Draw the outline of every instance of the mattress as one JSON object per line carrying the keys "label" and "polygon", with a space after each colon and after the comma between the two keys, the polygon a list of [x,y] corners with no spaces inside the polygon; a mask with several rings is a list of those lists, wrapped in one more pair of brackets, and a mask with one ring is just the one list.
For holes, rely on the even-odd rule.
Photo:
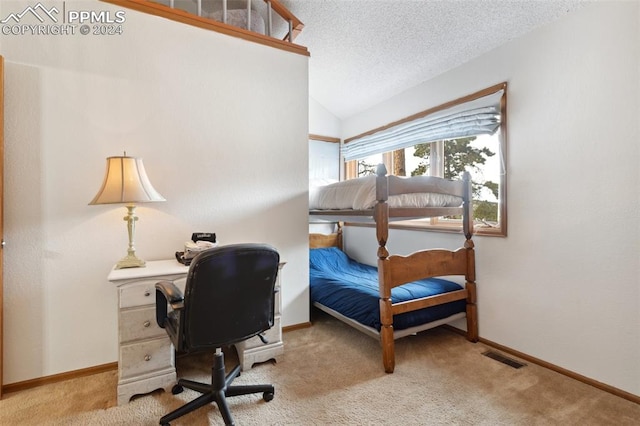
{"label": "mattress", "polygon": [[[380,320],[378,276],[377,268],[357,262],[336,247],[310,249],[310,287],[311,301],[319,303],[340,313],[366,326],[371,327],[379,331],[381,326]],[[444,304],[405,313],[394,316],[393,326],[396,331],[442,319],[466,310],[466,300],[459,300]],[[393,303],[445,293],[462,289],[461,285],[438,277],[405,284],[391,290]]]}
{"label": "mattress", "polygon": [[[309,193],[309,210],[327,210],[342,209],[365,210],[372,209],[376,203],[376,176],[372,175],[338,182],[327,185],[311,187]],[[417,208],[432,207],[459,207],[462,203],[462,197],[438,193],[420,192],[414,192],[389,196],[387,202],[390,207],[413,207]],[[389,179],[404,179],[394,176],[389,176]]]}

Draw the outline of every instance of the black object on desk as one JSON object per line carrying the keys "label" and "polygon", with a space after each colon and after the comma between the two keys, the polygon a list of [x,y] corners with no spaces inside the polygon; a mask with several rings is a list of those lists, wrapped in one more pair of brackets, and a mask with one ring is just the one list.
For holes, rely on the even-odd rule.
{"label": "black object on desk", "polygon": [[[204,241],[214,243],[216,243],[216,234],[207,232],[194,232],[191,237],[191,241],[195,242],[200,241]],[[185,265],[185,266],[189,266],[191,262],[192,258],[190,255],[187,259],[185,256],[185,251],[176,251],[175,255],[178,262]]]}
{"label": "black object on desk", "polygon": [[214,233],[194,232],[192,235],[191,239],[193,242],[202,241],[207,241],[212,243],[216,243],[216,234]]}
{"label": "black object on desk", "polygon": [[176,251],[175,254],[176,260],[180,263],[186,266],[189,266],[191,262],[192,259],[185,259],[184,256],[184,252],[180,251]]}

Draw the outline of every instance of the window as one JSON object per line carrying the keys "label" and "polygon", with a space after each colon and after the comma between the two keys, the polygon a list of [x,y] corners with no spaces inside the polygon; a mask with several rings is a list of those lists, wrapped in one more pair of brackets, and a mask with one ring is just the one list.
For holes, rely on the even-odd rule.
{"label": "window", "polygon": [[320,185],[340,180],[339,144],[340,140],[336,138],[314,135],[309,135],[309,176],[310,186],[316,183]]}
{"label": "window", "polygon": [[[375,164],[384,163],[389,174],[401,176],[429,175],[459,180],[464,170],[470,172],[472,179],[474,222],[474,233],[482,235],[506,236],[506,82],[422,113],[413,116],[358,137],[347,140],[346,144],[357,142],[350,153],[346,148],[345,174],[348,179],[375,173]],[[461,229],[461,217],[440,217],[394,223],[391,227],[451,231]],[[466,114],[473,125],[462,124],[460,116]],[[477,113],[480,109],[489,111],[487,121]],[[442,124],[443,117],[448,117],[446,126]],[[493,104],[492,110],[486,110],[488,104]],[[483,120],[485,124],[478,126]]]}

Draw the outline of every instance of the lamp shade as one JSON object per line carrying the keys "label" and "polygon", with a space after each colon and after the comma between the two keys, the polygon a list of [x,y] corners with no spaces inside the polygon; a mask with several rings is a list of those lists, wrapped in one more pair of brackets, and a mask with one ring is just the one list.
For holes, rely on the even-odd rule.
{"label": "lamp shade", "polygon": [[165,198],[154,189],[148,178],[141,158],[130,157],[126,156],[116,156],[107,158],[107,167],[105,177],[101,188],[89,205],[104,204],[129,203],[140,203],[165,201]]}

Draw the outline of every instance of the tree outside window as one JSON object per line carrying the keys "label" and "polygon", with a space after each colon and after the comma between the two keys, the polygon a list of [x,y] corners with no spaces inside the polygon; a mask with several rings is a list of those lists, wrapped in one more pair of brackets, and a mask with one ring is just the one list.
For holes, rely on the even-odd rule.
{"label": "tree outside window", "polygon": [[[369,131],[344,141],[345,175],[347,179],[374,174],[377,163],[384,163],[389,173],[398,176],[413,176],[426,175],[455,180],[460,179],[465,171],[470,173],[472,182],[472,197],[475,234],[506,236],[507,217],[506,212],[506,180],[507,170],[506,161],[507,83],[504,82]],[[456,231],[462,229],[460,217],[442,217],[398,222],[390,226],[400,228],[423,228],[431,230]]]}
{"label": "tree outside window", "polygon": [[[461,179],[464,171],[470,172],[472,179],[473,208],[476,231],[496,229],[500,227],[500,178],[502,165],[500,159],[500,134],[489,136],[483,135],[418,144],[411,147],[387,153],[373,155],[357,161],[357,177],[375,174],[376,165],[383,162],[391,174],[398,176],[417,176],[424,175],[441,177],[454,180]],[[461,218],[451,217],[409,221],[415,226],[455,225]]]}

